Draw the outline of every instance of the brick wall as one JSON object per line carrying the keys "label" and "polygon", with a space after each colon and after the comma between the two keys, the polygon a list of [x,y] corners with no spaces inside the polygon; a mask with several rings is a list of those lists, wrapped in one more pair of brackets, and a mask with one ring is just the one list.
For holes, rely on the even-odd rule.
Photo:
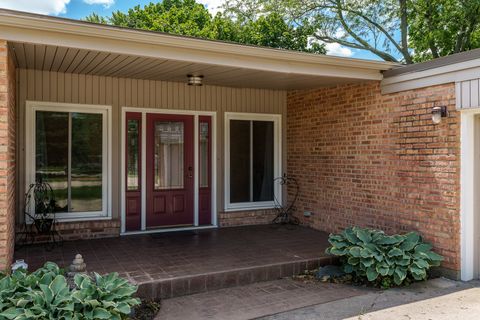
{"label": "brick wall", "polygon": [[[460,145],[460,116],[455,110],[455,93],[454,84],[445,85],[381,96],[379,82],[364,83],[314,90],[289,92],[288,99],[287,134],[288,156],[288,173],[298,179],[300,186],[300,195],[296,206],[298,216],[302,218],[302,222],[317,229],[334,232],[353,225],[365,226],[382,229],[389,233],[401,233],[413,230],[419,231],[426,240],[433,243],[437,251],[446,257],[443,267],[456,271],[460,269],[459,159]],[[450,116],[438,125],[433,125],[431,118],[431,107],[447,104]],[[313,211],[313,217],[303,219],[303,211]]]}
{"label": "brick wall", "polygon": [[[56,229],[64,241],[77,240],[83,240],[101,238],[118,237],[120,234],[120,220],[116,219],[112,220],[96,220],[90,221],[68,222],[64,222],[56,224]],[[36,243],[42,243],[50,240],[49,236],[41,235],[35,235],[32,240]],[[17,225],[17,236],[22,233],[24,226],[22,225]],[[27,240],[30,241],[31,237]],[[33,228],[34,232],[35,228]]]}
{"label": "brick wall", "polygon": [[64,223],[59,224],[58,229],[64,240],[72,240],[85,239],[102,238],[115,237],[119,236],[120,232],[120,220],[101,220],[97,221],[72,222]]}
{"label": "brick wall", "polygon": [[220,227],[226,227],[243,226],[252,225],[269,224],[276,216],[276,212],[273,210],[251,210],[249,211],[221,212],[219,212],[218,219],[218,223]]}
{"label": "brick wall", "polygon": [[15,122],[15,98],[16,94],[15,87],[15,67],[12,59],[8,51],[7,41],[0,40],[0,270],[3,270],[11,264],[13,258],[14,244],[15,208]]}

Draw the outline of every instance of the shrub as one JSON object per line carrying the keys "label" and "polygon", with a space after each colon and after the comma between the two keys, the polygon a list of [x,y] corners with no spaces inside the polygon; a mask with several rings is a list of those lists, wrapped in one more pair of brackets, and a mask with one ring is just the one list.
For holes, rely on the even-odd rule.
{"label": "shrub", "polygon": [[354,227],[345,229],[341,234],[330,234],[329,241],[331,247],[327,248],[326,253],[340,257],[345,272],[351,274],[358,279],[366,279],[383,287],[390,287],[393,283],[398,286],[413,281],[426,280],[428,270],[433,266],[439,266],[444,257],[433,252],[430,244],[423,242],[418,233],[412,232],[402,235],[387,236],[383,231]]}
{"label": "shrub", "polygon": [[30,274],[20,269],[9,275],[4,275],[0,280],[0,320],[53,319],[72,319],[76,320],[97,319],[126,319],[131,311],[131,307],[140,304],[139,300],[132,297],[137,288],[121,278],[115,273],[104,276],[94,273],[93,279],[84,274],[77,274],[74,278],[74,282],[70,287],[62,271],[56,264],[47,262],[43,267]]}

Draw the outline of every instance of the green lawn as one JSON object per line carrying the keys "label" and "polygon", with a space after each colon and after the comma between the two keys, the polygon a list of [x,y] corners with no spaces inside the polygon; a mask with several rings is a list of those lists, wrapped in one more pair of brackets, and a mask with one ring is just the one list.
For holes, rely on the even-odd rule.
{"label": "green lawn", "polygon": [[[73,199],[81,199],[85,200],[92,199],[97,199],[102,197],[102,186],[80,186],[71,188],[72,196]],[[56,199],[66,199],[68,194],[68,188],[58,189],[54,190],[54,195]]]}

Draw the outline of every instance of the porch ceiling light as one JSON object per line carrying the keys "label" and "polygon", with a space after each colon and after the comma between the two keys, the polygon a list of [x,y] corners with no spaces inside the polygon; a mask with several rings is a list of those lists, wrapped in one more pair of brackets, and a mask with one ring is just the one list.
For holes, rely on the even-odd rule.
{"label": "porch ceiling light", "polygon": [[202,86],[203,84],[203,80],[204,76],[200,75],[193,75],[189,74],[191,75],[187,75],[188,79],[188,85],[191,86]]}
{"label": "porch ceiling light", "polygon": [[439,124],[443,118],[448,116],[447,107],[448,106],[436,106],[432,108],[432,122],[435,124]]}

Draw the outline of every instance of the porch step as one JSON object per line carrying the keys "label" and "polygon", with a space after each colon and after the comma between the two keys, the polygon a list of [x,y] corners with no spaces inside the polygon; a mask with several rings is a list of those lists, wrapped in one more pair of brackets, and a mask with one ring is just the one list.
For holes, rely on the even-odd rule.
{"label": "porch step", "polygon": [[258,282],[275,280],[300,274],[306,270],[312,270],[325,265],[336,263],[337,259],[333,257],[319,257],[319,258],[299,260],[250,267],[225,270],[209,273],[197,274],[166,279],[147,281],[139,283],[138,296],[142,298],[153,299],[165,299],[216,290],[226,288],[246,285]]}

